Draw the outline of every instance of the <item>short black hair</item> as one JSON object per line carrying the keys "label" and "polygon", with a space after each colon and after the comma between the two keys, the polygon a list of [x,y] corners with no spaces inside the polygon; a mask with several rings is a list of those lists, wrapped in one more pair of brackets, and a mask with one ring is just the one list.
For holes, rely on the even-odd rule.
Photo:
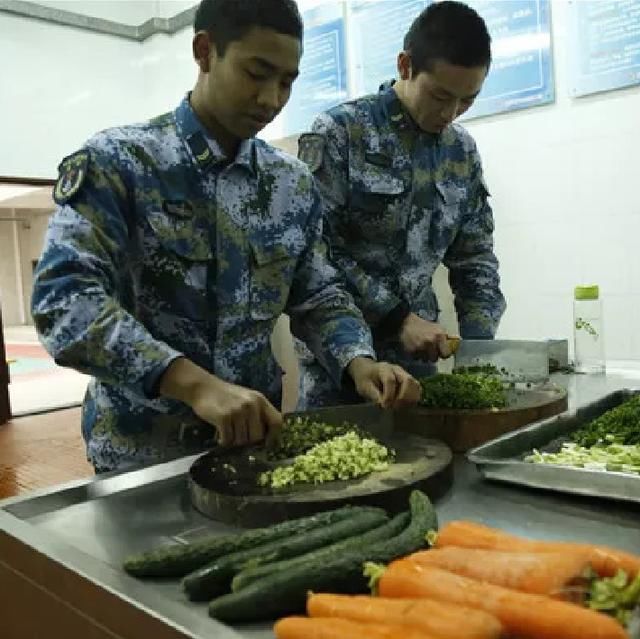
{"label": "short black hair", "polygon": [[484,66],[489,69],[491,61],[491,39],[483,18],[473,9],[464,3],[451,0],[431,3],[414,21],[404,39],[404,50],[410,54],[413,72],[431,71],[435,62],[439,60],[458,66],[469,68]]}
{"label": "short black hair", "polygon": [[218,55],[224,56],[229,43],[242,39],[252,28],[257,27],[272,29],[279,33],[292,36],[302,41],[303,35],[303,22],[295,0],[202,0],[197,8],[194,23],[195,32],[204,31],[208,32],[215,45]]}

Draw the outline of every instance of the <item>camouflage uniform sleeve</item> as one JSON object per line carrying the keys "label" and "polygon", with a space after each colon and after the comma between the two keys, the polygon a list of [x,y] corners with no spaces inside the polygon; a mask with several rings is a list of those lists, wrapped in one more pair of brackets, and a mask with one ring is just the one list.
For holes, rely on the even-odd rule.
{"label": "camouflage uniform sleeve", "polygon": [[292,333],[306,344],[329,374],[337,387],[341,387],[345,368],[355,357],[364,356],[375,359],[370,330],[350,294],[346,292],[341,276],[327,259],[327,246],[323,237],[322,207],[320,197],[311,177],[308,173],[303,179],[308,181],[304,189],[311,194],[311,212],[307,228],[307,245],[296,265],[296,270],[286,310],[290,316]]}
{"label": "camouflage uniform sleeve", "polygon": [[323,150],[319,156],[317,165],[311,167],[322,198],[327,237],[331,248],[331,259],[344,274],[357,304],[374,327],[403,302],[399,297],[374,275],[367,273],[351,255],[348,246],[348,147],[348,135],[346,127],[329,114],[321,114],[313,124],[313,133],[323,139]]}
{"label": "camouflage uniform sleeve", "polygon": [[449,272],[449,279],[454,296],[461,336],[465,338],[493,338],[506,306],[504,297],[500,289],[499,264],[494,251],[493,233],[494,229],[493,213],[488,200],[489,194],[483,178],[480,157],[475,147],[470,155],[472,164],[470,194],[457,236],[447,252],[443,261]]}
{"label": "camouflage uniform sleeve", "polygon": [[122,265],[127,263],[127,249],[130,243],[126,214],[127,208],[127,188],[116,168],[96,150],[84,150],[78,153],[86,154],[86,174],[72,194],[62,199],[56,198],[59,205],[50,222],[42,254],[35,275],[32,299],[32,313],[37,330],[44,345],[58,364],[76,369],[108,383],[125,386],[141,394],[152,395],[154,383],[170,362],[182,355],[167,344],[157,340],[120,303],[124,280],[127,276]]}

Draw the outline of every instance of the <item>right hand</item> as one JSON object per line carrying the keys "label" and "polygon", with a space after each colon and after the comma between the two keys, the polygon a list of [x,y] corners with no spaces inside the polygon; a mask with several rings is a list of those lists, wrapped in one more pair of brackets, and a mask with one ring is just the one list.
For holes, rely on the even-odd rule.
{"label": "right hand", "polygon": [[261,392],[230,383],[212,376],[211,384],[196,390],[191,406],[196,415],[206,422],[215,426],[218,432],[218,443],[222,446],[241,446],[259,442],[277,432],[282,427],[282,416]]}
{"label": "right hand", "polygon": [[452,355],[446,331],[437,323],[428,321],[423,319],[415,313],[410,313],[405,319],[401,327],[399,335],[400,341],[405,351],[409,354],[431,362],[437,362],[439,358],[446,359]]}
{"label": "right hand", "polygon": [[282,425],[282,415],[260,392],[227,382],[209,373],[185,358],[179,358],[170,365],[163,376],[160,389],[161,394],[180,400],[189,405],[197,416],[215,427],[218,434],[218,443],[222,446],[242,446],[256,443],[276,435]]}

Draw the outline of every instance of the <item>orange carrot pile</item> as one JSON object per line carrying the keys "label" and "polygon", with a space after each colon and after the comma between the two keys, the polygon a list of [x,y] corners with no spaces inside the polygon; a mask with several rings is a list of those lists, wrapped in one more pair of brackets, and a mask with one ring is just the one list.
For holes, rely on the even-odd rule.
{"label": "orange carrot pile", "polygon": [[371,624],[336,618],[286,617],[275,623],[274,630],[277,639],[441,639],[418,629],[402,626],[387,624]]}
{"label": "orange carrot pile", "polygon": [[589,565],[587,554],[511,552],[449,546],[448,547],[414,553],[405,559],[421,564],[432,566],[471,578],[512,589],[535,594],[540,594],[564,598],[567,587],[582,583]]}
{"label": "orange carrot pile", "polygon": [[563,602],[543,596],[524,593],[468,578],[430,566],[403,559],[393,562],[383,573],[378,583],[379,596],[395,598],[429,598],[482,610],[496,616],[503,625],[507,633],[526,639],[628,639],[627,633],[615,620],[607,616],[570,603]]}
{"label": "orange carrot pile", "polygon": [[[394,599],[379,597],[355,596],[327,594],[312,594],[307,601],[307,612],[312,617],[330,617],[351,620],[375,625],[388,624],[412,627],[440,639],[446,639],[461,636],[461,629],[464,629],[463,636],[467,639],[498,639],[502,633],[502,626],[494,616],[480,610],[428,599]],[[404,629],[400,637],[405,636]]]}
{"label": "orange carrot pile", "polygon": [[623,570],[631,577],[635,577],[640,571],[640,556],[635,555],[605,546],[582,543],[561,542],[529,540],[507,533],[503,531],[470,521],[455,521],[447,524],[437,534],[436,547],[440,548],[452,546],[508,551],[520,551],[545,553],[550,552],[561,553],[566,555],[575,554],[582,556],[586,555],[593,570],[601,576],[614,576],[618,570]]}

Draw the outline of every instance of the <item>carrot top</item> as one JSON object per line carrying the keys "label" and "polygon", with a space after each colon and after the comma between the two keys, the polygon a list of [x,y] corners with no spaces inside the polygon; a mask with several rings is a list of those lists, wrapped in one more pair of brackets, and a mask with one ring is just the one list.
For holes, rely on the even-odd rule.
{"label": "carrot top", "polygon": [[631,581],[625,571],[620,570],[612,577],[602,578],[594,577],[587,598],[587,604],[591,609],[606,613],[616,618],[621,624],[628,626],[635,608],[640,605],[640,574]]}

